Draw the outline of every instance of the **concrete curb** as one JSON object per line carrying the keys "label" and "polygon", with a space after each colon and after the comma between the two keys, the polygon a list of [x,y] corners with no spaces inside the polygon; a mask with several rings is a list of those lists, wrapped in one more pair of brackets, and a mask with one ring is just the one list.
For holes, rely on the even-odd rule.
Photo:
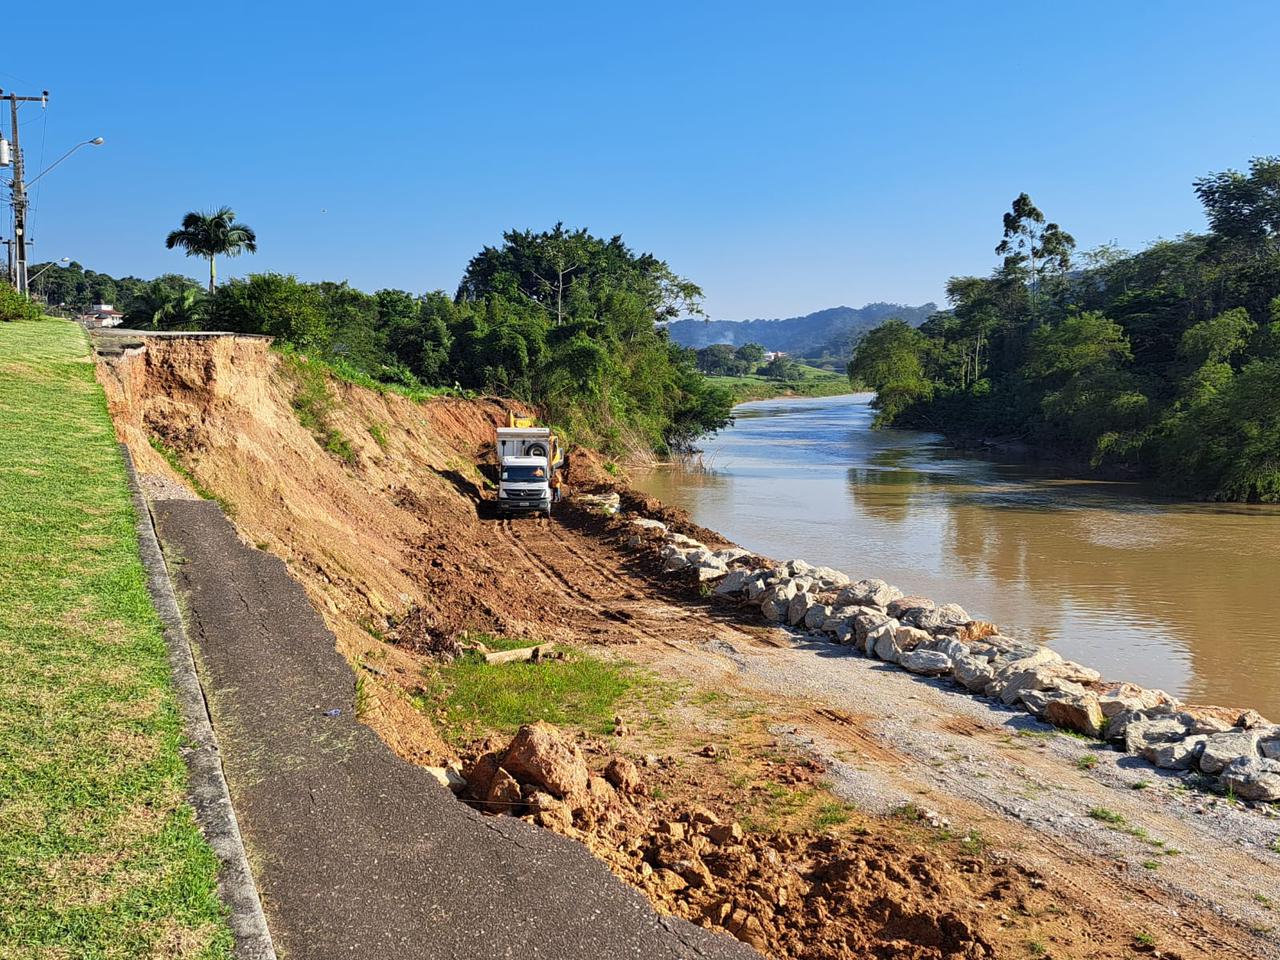
{"label": "concrete curb", "polygon": [[276,960],[276,953],[246,854],[222,767],[219,749],[211,725],[207,704],[197,675],[194,658],[150,512],[140,487],[132,458],[125,444],[120,446],[137,517],[137,529],[142,562],[147,573],[149,594],[163,624],[175,691],[183,719],[187,744],[182,748],[190,779],[189,799],[204,834],[219,861],[219,894],[229,911],[229,922],[235,942],[235,956],[241,960]]}

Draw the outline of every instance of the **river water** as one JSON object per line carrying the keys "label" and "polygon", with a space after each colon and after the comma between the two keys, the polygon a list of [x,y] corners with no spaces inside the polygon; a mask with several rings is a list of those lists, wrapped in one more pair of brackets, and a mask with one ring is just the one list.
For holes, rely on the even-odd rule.
{"label": "river water", "polygon": [[738,406],[735,425],[706,441],[702,469],[663,465],[634,478],[638,488],[689,511],[694,520],[753,550],[781,560],[796,557],[842,570],[854,578],[879,576],[909,593],[960,603],[973,617],[997,622],[1006,634],[1038,639],[1110,676],[1165,689],[1190,702],[1251,707],[1280,722],[1280,647],[1276,628],[1280,589],[1280,507],[1172,502],[1149,496],[1140,485],[1098,482],[1051,474],[1042,466],[957,453],[934,434],[870,430],[869,393],[843,397],[760,401]]}

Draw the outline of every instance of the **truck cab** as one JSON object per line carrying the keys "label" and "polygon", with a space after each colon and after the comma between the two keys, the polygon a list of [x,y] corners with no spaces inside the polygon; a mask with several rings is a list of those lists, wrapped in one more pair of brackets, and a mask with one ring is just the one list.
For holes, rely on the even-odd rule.
{"label": "truck cab", "polygon": [[503,513],[529,513],[540,512],[549,517],[551,513],[552,494],[550,483],[550,469],[546,456],[506,456],[501,459],[497,501],[499,511]]}

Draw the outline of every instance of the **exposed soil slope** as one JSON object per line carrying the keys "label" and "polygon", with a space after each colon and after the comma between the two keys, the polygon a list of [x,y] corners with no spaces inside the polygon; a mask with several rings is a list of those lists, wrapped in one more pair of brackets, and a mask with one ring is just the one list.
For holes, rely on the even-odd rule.
{"label": "exposed soil slope", "polygon": [[[618,747],[635,757],[663,750],[675,760],[644,772],[664,796],[634,801],[635,815],[564,826],[664,909],[744,935],[742,916],[757,917],[751,932],[774,955],[792,957],[955,955],[1122,957],[1154,948],[1170,956],[1280,956],[1269,934],[1271,900],[1280,901],[1280,856],[1257,850],[1266,828],[1242,827],[1246,814],[1220,808],[1202,816],[1159,782],[1139,797],[1128,787],[1140,774],[1074,768],[1078,743],[1019,742],[1011,713],[857,661],[841,662],[839,649],[793,648],[793,640],[659,573],[651,550],[633,546],[620,524],[567,507],[552,520],[499,521],[488,512],[486,480],[477,468],[506,409],[500,401],[439,400],[424,404],[337,383],[329,425],[351,445],[351,463],[325,451],[292,409],[297,388],[285,364],[261,342],[231,339],[158,341],[103,364],[101,371],[118,429],[144,472],[184,483],[150,442],[163,440],[198,484],[229,502],[242,537],[284,559],[353,662],[367,667],[365,718],[403,758],[438,763],[452,753],[402,694],[417,687],[423,650],[437,637],[479,631],[611,648],[696,689],[750,703],[749,713],[719,713],[716,705],[685,697],[666,740],[652,745],[639,733]],[[730,821],[778,755],[813,757],[812,785],[824,778],[865,809],[841,837],[761,835],[726,860],[713,898],[703,887],[657,888],[640,865],[671,854],[641,850],[656,821],[677,819],[697,804]],[[1134,826],[1147,817],[1194,862],[1194,875],[1170,856],[1156,869],[1141,868],[1144,846],[1086,811],[1121,806]],[[760,908],[760,864],[791,864],[806,883],[795,911]],[[624,506],[660,516],[708,543],[717,539],[672,510],[624,494]],[[602,485],[609,477],[584,454],[574,480]],[[930,817],[879,815],[906,801],[942,811]],[[714,740],[719,756],[703,758],[695,750]],[[1247,852],[1221,839],[1248,835]],[[1034,793],[1021,808],[1009,798]]]}

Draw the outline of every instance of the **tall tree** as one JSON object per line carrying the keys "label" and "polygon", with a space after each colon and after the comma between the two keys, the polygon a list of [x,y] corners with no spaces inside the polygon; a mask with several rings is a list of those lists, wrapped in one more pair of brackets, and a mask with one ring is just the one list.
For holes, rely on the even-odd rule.
{"label": "tall tree", "polygon": [[695,284],[676,275],[666,263],[649,254],[635,254],[618,235],[607,240],[593,236],[586,229],[567,230],[558,222],[551,230],[538,233],[531,231],[507,231],[502,247],[485,247],[470,262],[456,294],[459,301],[479,301],[493,292],[512,300],[523,299],[539,304],[551,314],[554,326],[594,313],[594,307],[613,291],[638,294],[658,320],[666,320],[689,314],[701,314],[702,290]]}
{"label": "tall tree", "polygon": [[1005,270],[1009,273],[1025,273],[1029,280],[1032,294],[1032,312],[1036,312],[1041,276],[1047,272],[1063,277],[1069,271],[1075,240],[1056,223],[1047,222],[1044,214],[1037,208],[1028,194],[1024,192],[1015,199],[1003,218],[1003,238],[994,251],[1003,257]]}
{"label": "tall tree", "polygon": [[1231,169],[1194,180],[1194,189],[1205,208],[1211,228],[1217,237],[1256,249],[1270,247],[1280,240],[1280,157],[1265,156],[1252,158],[1248,175]]}
{"label": "tall tree", "polygon": [[180,228],[171,232],[166,239],[167,249],[182,248],[188,256],[199,256],[209,259],[209,293],[214,294],[216,282],[215,257],[220,256],[234,257],[244,252],[256,253],[256,235],[252,228],[235,220],[235,213],[230,207],[225,206],[208,213],[192,211],[185,214]]}

